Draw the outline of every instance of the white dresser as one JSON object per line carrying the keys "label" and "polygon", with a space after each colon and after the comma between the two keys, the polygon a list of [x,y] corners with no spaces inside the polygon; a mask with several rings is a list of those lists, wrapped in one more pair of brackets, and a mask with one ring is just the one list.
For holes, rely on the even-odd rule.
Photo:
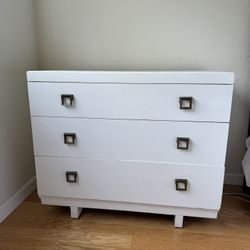
{"label": "white dresser", "polygon": [[234,78],[234,74],[227,72],[122,72],[88,71],[32,71],[27,73],[37,179],[38,193],[43,204],[66,206],[71,207],[71,217],[78,218],[82,208],[94,208],[133,211],[175,215],[175,227],[183,227],[183,216],[216,218],[221,205],[224,171]]}

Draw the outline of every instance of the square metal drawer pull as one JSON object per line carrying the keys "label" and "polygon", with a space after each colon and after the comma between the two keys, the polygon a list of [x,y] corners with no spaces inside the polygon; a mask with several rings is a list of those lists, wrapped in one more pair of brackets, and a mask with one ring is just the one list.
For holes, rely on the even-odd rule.
{"label": "square metal drawer pull", "polygon": [[76,171],[67,171],[66,174],[66,181],[69,183],[76,183],[77,181],[77,177],[78,175]]}
{"label": "square metal drawer pull", "polygon": [[176,190],[179,191],[187,191],[187,183],[188,183],[187,179],[175,179]]}
{"label": "square metal drawer pull", "polygon": [[181,109],[189,110],[193,108],[193,97],[179,97],[180,110]]}
{"label": "square metal drawer pull", "polygon": [[189,149],[190,139],[188,138],[181,137],[177,137],[177,149],[183,150],[187,150]]}
{"label": "square metal drawer pull", "polygon": [[76,138],[76,134],[74,133],[64,133],[64,144],[75,144]]}
{"label": "square metal drawer pull", "polygon": [[61,102],[62,106],[64,106],[68,107],[73,106],[74,99],[74,95],[72,94],[62,94],[61,97]]}

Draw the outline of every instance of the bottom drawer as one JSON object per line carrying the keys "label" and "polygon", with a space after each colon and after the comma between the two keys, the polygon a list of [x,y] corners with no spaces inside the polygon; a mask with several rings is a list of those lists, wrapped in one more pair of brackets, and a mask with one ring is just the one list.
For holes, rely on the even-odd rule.
{"label": "bottom drawer", "polygon": [[[218,167],[191,165],[178,165],[163,163],[147,162],[95,160],[68,158],[56,158],[36,157],[36,165],[38,192],[40,196],[47,196],[101,200],[161,205],[196,208],[216,209],[220,209],[224,174],[224,167]],[[182,179],[187,180],[187,191],[182,191],[176,190],[176,179]],[[74,173],[77,173],[76,182],[67,182],[66,172],[75,172],[68,176],[68,181],[73,181]],[[181,183],[180,185],[186,185]]]}

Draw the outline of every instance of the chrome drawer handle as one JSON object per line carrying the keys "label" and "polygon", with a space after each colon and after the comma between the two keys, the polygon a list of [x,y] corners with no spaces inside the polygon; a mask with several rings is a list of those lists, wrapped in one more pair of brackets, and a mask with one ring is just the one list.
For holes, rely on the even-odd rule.
{"label": "chrome drawer handle", "polygon": [[74,99],[74,95],[72,94],[62,94],[61,97],[61,102],[62,106],[68,107],[73,106]]}
{"label": "chrome drawer handle", "polygon": [[177,137],[177,149],[184,150],[188,150],[189,148],[190,143],[190,139],[188,138],[181,137]]}
{"label": "chrome drawer handle", "polygon": [[188,182],[187,179],[175,179],[176,190],[179,191],[187,191],[187,186]]}
{"label": "chrome drawer handle", "polygon": [[76,140],[76,134],[74,133],[64,133],[64,144],[75,144]]}
{"label": "chrome drawer handle", "polygon": [[67,171],[66,174],[66,181],[69,183],[76,183],[77,181],[77,179],[78,175],[76,171]]}
{"label": "chrome drawer handle", "polygon": [[193,108],[193,97],[179,97],[179,99],[180,109],[187,110],[189,110]]}

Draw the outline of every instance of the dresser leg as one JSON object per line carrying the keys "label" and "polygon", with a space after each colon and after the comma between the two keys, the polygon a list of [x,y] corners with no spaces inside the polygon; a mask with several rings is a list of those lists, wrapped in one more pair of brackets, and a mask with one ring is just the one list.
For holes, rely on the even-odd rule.
{"label": "dresser leg", "polygon": [[175,220],[174,224],[175,222],[175,227],[180,228],[184,227],[183,226],[183,220],[184,216],[179,215],[175,215]]}
{"label": "dresser leg", "polygon": [[77,207],[73,206],[71,206],[70,209],[71,214],[71,218],[75,218],[78,219],[82,211],[82,208]]}

